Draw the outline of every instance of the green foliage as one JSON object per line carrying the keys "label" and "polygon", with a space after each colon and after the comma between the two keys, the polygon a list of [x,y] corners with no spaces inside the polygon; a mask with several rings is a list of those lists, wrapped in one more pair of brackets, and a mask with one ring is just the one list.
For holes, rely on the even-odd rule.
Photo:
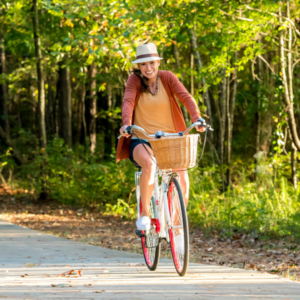
{"label": "green foliage", "polygon": [[117,164],[113,161],[109,162],[101,162],[94,157],[81,146],[75,152],[65,146],[62,139],[55,138],[49,145],[47,151],[47,155],[40,154],[35,156],[35,159],[27,165],[22,167],[19,174],[20,178],[18,182],[20,187],[34,192],[38,196],[44,189],[50,197],[64,204],[82,206],[96,206],[101,210],[105,211],[105,205],[109,203],[113,205],[122,201],[127,201],[134,185],[133,175],[134,169],[131,163],[127,161]]}
{"label": "green foliage", "polygon": [[[216,167],[208,158],[203,162],[205,168],[191,170],[191,198],[189,208],[189,216],[193,222],[208,229],[215,228],[250,230],[280,234],[293,233],[293,228],[298,231],[299,187],[296,192],[287,180],[291,175],[287,139],[286,108],[282,105],[283,87],[279,64],[278,45],[278,32],[287,29],[288,21],[280,22],[277,14],[280,6],[285,15],[287,1],[251,1],[187,0],[149,1],[125,0],[117,1],[73,0],[38,0],[41,45],[46,84],[47,127],[50,123],[51,108],[53,117],[57,116],[56,106],[59,93],[56,74],[62,62],[70,68],[72,85],[72,101],[73,125],[80,124],[78,104],[81,99],[80,86],[89,87],[88,68],[93,62],[97,69],[97,144],[94,156],[87,150],[88,141],[74,150],[67,148],[61,140],[48,135],[49,143],[46,154],[40,152],[38,145],[38,96],[31,9],[33,1],[23,0],[7,0],[0,5],[1,27],[0,31],[7,61],[7,74],[0,74],[0,83],[8,85],[10,113],[11,138],[16,140],[16,147],[28,164],[18,168],[11,157],[11,148],[0,156],[0,175],[6,176],[14,169],[18,186],[30,191],[37,197],[43,192],[50,198],[65,204],[84,206],[96,206],[105,213],[132,217],[134,213],[133,180],[134,166],[128,161],[115,164],[115,142],[121,120],[121,100],[137,44],[155,42],[159,52],[165,59],[161,62],[161,69],[172,70],[182,81],[189,88],[193,78],[195,89],[194,96],[204,114],[206,109],[202,92],[208,89],[212,108],[214,133],[212,144],[220,151],[220,84],[224,80],[223,69],[230,82],[237,76],[238,85],[234,118],[232,147],[236,162],[229,167],[233,169],[233,186],[226,193],[221,193],[220,167]],[[257,154],[258,167],[253,165],[253,156],[255,147],[256,113],[261,113],[262,123],[269,127],[261,138],[273,155]],[[294,41],[294,108],[299,115],[299,81],[298,53],[299,39]],[[291,5],[291,20],[299,19],[300,9],[299,0],[292,0]],[[196,67],[196,55],[193,70],[190,61],[193,50],[200,51],[202,67]],[[258,56],[264,57],[262,78],[257,80],[257,69]],[[198,49],[192,49],[190,32],[193,27],[197,39]],[[175,69],[174,45],[179,53],[180,69]],[[109,85],[111,93],[109,97],[105,90]],[[52,128],[51,134],[58,133],[57,128]],[[202,77],[205,77],[206,85],[202,86]],[[232,75],[236,66],[239,74]],[[104,103],[110,98],[110,106]]]}
{"label": "green foliage", "polygon": [[296,191],[286,178],[286,166],[288,162],[280,161],[279,176],[274,180],[274,174],[278,164],[275,165],[273,158],[267,158],[265,153],[261,152],[255,155],[259,164],[256,170],[256,181],[252,183],[248,176],[253,172],[254,166],[245,162],[234,163],[234,183],[232,189],[228,189],[225,193],[221,193],[219,189],[220,175],[218,168],[214,168],[194,169],[190,175],[191,185],[189,209],[189,217],[192,222],[210,231],[214,229],[220,230],[221,229],[229,233],[237,230],[260,233],[279,236],[292,234],[300,239],[300,216],[298,212],[300,207],[300,187]]}
{"label": "green foliage", "polygon": [[[190,222],[201,227],[208,232],[214,229],[221,230],[229,234],[236,230],[266,234],[274,236],[293,235],[300,238],[300,187],[296,191],[286,179],[290,171],[288,159],[275,160],[263,152],[259,152],[254,156],[258,164],[255,169],[256,175],[256,181],[251,181],[251,175],[255,167],[253,162],[237,160],[233,165],[233,186],[224,193],[221,193],[221,182],[219,166],[200,168],[196,168],[190,171],[190,200],[188,208],[188,213]],[[56,138],[49,145],[47,151],[48,155],[37,154],[32,162],[22,167],[17,176],[16,186],[31,191],[37,196],[44,190],[48,193],[48,197],[68,205],[95,207],[106,214],[124,217],[133,219],[136,215],[136,203],[134,191],[134,175],[135,169],[129,160],[116,164],[113,160],[104,162],[93,156],[81,146],[74,152],[63,144],[63,140]],[[2,162],[9,157],[9,152],[2,157]],[[276,171],[277,177],[273,177]]]}
{"label": "green foliage", "polygon": [[106,204],[106,213],[104,214],[110,215],[119,216],[132,219],[136,216],[136,204],[132,204],[130,205],[123,200],[122,199],[118,199],[117,203],[113,205],[114,204]]}

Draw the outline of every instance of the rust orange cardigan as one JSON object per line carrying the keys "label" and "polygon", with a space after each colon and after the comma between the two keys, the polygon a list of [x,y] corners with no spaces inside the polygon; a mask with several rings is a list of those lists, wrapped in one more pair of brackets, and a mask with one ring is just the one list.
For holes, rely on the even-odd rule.
{"label": "rust orange cardigan", "polygon": [[[159,71],[159,76],[164,87],[170,99],[172,115],[176,131],[178,132],[186,130],[186,127],[181,109],[175,97],[175,95],[187,109],[195,123],[200,116],[199,110],[195,101],[175,75],[170,71]],[[123,125],[130,125],[134,124],[134,110],[140,97],[141,82],[138,76],[133,73],[128,79],[126,86],[123,103],[122,104],[122,115]],[[129,145],[131,138],[121,137],[118,143],[117,150],[117,162],[124,159],[129,158]]]}

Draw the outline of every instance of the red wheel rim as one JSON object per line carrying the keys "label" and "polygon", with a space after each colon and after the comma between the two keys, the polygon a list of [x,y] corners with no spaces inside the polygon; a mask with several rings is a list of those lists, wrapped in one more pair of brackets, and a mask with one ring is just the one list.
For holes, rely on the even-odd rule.
{"label": "red wheel rim", "polygon": [[145,245],[145,237],[142,237],[142,244],[144,255],[148,265],[151,267],[152,265],[152,263],[149,256],[148,250]]}
{"label": "red wheel rim", "polygon": [[[171,229],[169,229],[170,238],[170,242],[172,254],[174,262],[176,269],[180,271],[181,267],[179,261],[177,257],[177,254],[175,248],[174,237],[173,230]],[[171,210],[172,202],[173,196],[172,198],[174,188],[175,186],[173,182],[172,182],[169,187],[168,194],[168,203],[170,215],[171,218]]]}
{"label": "red wheel rim", "polygon": [[[148,250],[146,247],[145,242],[145,237],[142,237],[142,246],[145,259],[147,263],[150,267],[152,267],[152,263],[153,264],[150,259],[149,255]],[[140,202],[140,213],[142,213],[142,202]],[[141,232],[144,233],[144,231]]]}

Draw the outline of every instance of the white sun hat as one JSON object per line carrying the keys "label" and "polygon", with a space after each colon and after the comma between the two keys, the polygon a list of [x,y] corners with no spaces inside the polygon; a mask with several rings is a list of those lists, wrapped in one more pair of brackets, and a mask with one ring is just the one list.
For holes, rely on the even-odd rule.
{"label": "white sun hat", "polygon": [[147,43],[149,44],[139,45],[137,48],[136,56],[136,60],[131,63],[139,63],[156,60],[161,60],[164,58],[159,57],[156,47],[154,43]]}

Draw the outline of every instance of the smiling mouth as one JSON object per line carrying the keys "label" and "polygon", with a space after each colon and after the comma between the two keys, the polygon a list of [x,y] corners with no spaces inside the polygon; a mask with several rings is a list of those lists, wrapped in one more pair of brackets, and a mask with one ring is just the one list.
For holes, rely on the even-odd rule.
{"label": "smiling mouth", "polygon": [[146,72],[147,75],[149,75],[153,73],[155,71],[150,71],[152,72]]}

